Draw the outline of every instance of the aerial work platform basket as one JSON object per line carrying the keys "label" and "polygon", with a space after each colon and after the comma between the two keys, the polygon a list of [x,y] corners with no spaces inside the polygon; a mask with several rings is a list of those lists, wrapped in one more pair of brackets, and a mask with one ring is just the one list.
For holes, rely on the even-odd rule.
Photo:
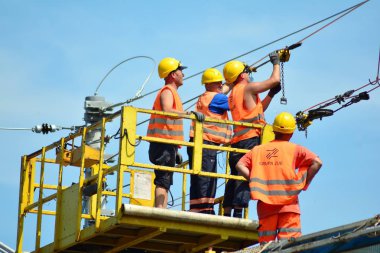
{"label": "aerial work platform basket", "polygon": [[[74,232],[62,241],[65,246],[60,252],[163,252],[201,252],[212,246],[214,251],[232,251],[244,248],[253,244],[257,239],[257,222],[250,220],[207,215],[182,211],[153,208],[134,205],[124,204],[118,217],[111,217],[101,222],[100,231],[96,233],[94,225],[82,230],[80,238],[76,241]],[[54,252],[54,244],[50,244],[40,250],[40,252]]]}
{"label": "aerial work platform basket", "polygon": [[[184,120],[194,120],[194,141],[190,142],[164,139],[145,136],[146,128],[142,130],[145,134],[138,134],[137,114],[158,114],[174,117],[178,114],[135,108],[127,105],[120,111],[91,126],[85,127],[74,133],[31,154],[22,157],[20,181],[17,252],[23,252],[23,238],[35,236],[35,246],[32,252],[135,252],[140,249],[144,252],[203,252],[210,247],[217,252],[238,250],[256,244],[258,239],[257,222],[247,219],[248,214],[246,209],[245,219],[222,217],[222,207],[219,207],[219,215],[210,215],[187,212],[186,199],[188,189],[187,176],[194,175],[213,177],[224,180],[245,180],[240,176],[230,175],[227,160],[230,151],[244,153],[248,151],[227,146],[216,146],[203,144],[203,130],[201,122],[196,121],[194,115],[184,116]],[[144,142],[160,142],[193,147],[193,168],[189,170],[187,161],[175,167],[160,166],[146,163],[148,154],[146,146],[140,144]],[[153,208],[154,195],[153,170],[171,171],[178,175],[182,175],[182,179],[175,182],[181,184],[180,210],[174,210]],[[223,172],[214,173],[201,171],[202,153],[203,148],[218,150],[226,153]],[[264,128],[260,125],[242,122],[224,121],[206,118],[206,122]],[[36,214],[35,233],[24,228],[25,218],[30,213]],[[89,133],[99,131],[99,147],[94,149],[86,139]],[[112,129],[112,124],[116,124],[117,133],[110,137],[105,134]],[[48,226],[42,226],[48,215],[52,221]],[[110,156],[105,153],[106,146],[114,155]],[[85,175],[84,169],[90,169],[91,175]],[[107,209],[110,203],[114,206],[111,211]],[[116,151],[111,149],[116,146]]]}

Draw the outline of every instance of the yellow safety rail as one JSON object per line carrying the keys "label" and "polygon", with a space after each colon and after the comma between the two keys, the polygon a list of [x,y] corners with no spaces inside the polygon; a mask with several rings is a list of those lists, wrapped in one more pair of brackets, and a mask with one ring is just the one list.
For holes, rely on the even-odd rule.
{"label": "yellow safety rail", "polygon": [[[156,114],[177,117],[177,114],[137,108],[126,106],[120,111],[91,126],[85,127],[74,133],[31,154],[22,157],[20,177],[19,205],[17,243],[17,252],[22,252],[23,239],[25,235],[24,226],[25,218],[28,213],[33,213],[37,214],[35,246],[34,252],[50,252],[49,250],[42,251],[41,241],[43,237],[42,231],[43,217],[50,215],[55,216],[53,229],[54,233],[54,242],[47,247],[53,252],[59,252],[76,242],[80,242],[85,236],[90,237],[87,230],[81,229],[84,220],[94,220],[93,229],[89,233],[96,233],[102,230],[110,216],[102,214],[102,200],[105,196],[114,198],[114,217],[120,217],[122,211],[123,199],[134,199],[134,174],[139,172],[159,170],[183,173],[182,186],[182,210],[186,210],[185,203],[187,184],[186,175],[191,174],[226,179],[245,180],[240,176],[229,175],[228,165],[224,173],[213,173],[201,171],[202,155],[202,148],[231,152],[245,153],[247,150],[232,148],[224,146],[203,145],[202,134],[203,134],[202,123],[196,121],[194,115],[184,116],[185,119],[194,121],[194,142],[170,140],[145,136],[137,134],[137,114]],[[187,168],[187,162],[175,167],[159,166],[141,161],[136,161],[137,147],[140,141],[167,143],[193,147],[193,169]],[[104,162],[106,145],[109,140],[106,135],[106,125],[116,122],[120,117],[120,130],[118,138],[118,160],[114,166],[110,166]],[[89,147],[86,140],[87,134],[97,129],[101,129],[100,150]],[[83,189],[96,185],[96,193],[90,197],[89,206],[89,213],[82,212]],[[261,125],[239,122],[217,120],[210,118],[206,118],[206,122],[212,122],[263,128]],[[104,181],[110,182],[113,178],[116,188],[113,192],[104,188]],[[56,178],[53,183],[47,183],[47,173],[56,172]],[[91,168],[92,173],[90,177],[84,178],[84,168]],[[125,188],[123,183],[128,180],[129,175],[130,187],[129,193]],[[56,199],[55,206],[47,205]],[[72,180],[67,184],[67,178]],[[35,197],[35,190],[39,191]],[[74,233],[76,239],[72,239]],[[79,142],[79,146],[74,145]],[[152,192],[152,188],[147,190]]]}

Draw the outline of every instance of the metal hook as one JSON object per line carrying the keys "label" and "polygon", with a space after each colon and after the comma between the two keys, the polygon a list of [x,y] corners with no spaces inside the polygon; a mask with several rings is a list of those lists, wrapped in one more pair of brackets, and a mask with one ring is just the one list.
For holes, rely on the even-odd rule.
{"label": "metal hook", "polygon": [[380,86],[380,81],[379,83],[380,79],[377,77],[378,78],[374,81],[369,80],[371,79],[367,80],[369,81],[369,84],[374,85],[379,84]]}
{"label": "metal hook", "polygon": [[287,98],[285,97],[281,97],[280,102],[282,105],[287,105]]}

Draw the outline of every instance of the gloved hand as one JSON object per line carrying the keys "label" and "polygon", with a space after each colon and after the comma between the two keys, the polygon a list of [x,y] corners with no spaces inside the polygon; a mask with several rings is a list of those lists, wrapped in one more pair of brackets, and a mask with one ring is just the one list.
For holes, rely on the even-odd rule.
{"label": "gloved hand", "polygon": [[278,93],[281,91],[281,84],[278,84],[278,85],[270,89],[268,95],[269,96],[272,98]]}
{"label": "gloved hand", "polygon": [[176,164],[178,165],[183,163],[183,159],[181,154],[177,152],[176,155]]}
{"label": "gloved hand", "polygon": [[269,56],[270,60],[273,65],[279,64],[279,56],[277,52],[275,51],[273,51],[273,52],[269,54]]}
{"label": "gloved hand", "polygon": [[199,112],[193,111],[190,112],[193,113],[195,116],[197,120],[197,121],[202,122],[204,122],[205,118],[204,114]]}

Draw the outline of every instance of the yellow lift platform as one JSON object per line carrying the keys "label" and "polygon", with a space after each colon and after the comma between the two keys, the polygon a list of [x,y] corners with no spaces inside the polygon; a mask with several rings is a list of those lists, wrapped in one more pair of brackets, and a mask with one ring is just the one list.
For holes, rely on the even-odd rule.
{"label": "yellow lift platform", "polygon": [[[211,247],[216,252],[239,250],[256,244],[258,239],[257,222],[247,219],[249,210],[245,210],[245,219],[226,217],[220,215],[210,215],[186,212],[186,203],[187,175],[192,174],[203,176],[215,177],[226,180],[232,179],[245,180],[241,177],[230,175],[227,161],[224,173],[201,172],[202,148],[214,149],[226,152],[247,152],[247,150],[237,149],[224,146],[202,145],[203,124],[197,121],[193,115],[185,116],[184,120],[194,120],[194,142],[176,141],[139,135],[137,129],[137,114],[158,114],[176,117],[176,114],[143,109],[126,106],[120,111],[91,126],[87,127],[33,153],[22,157],[20,184],[17,247],[16,252],[22,252],[24,235],[30,238],[35,234],[35,245],[33,252],[40,253],[68,252],[203,252]],[[175,167],[159,166],[136,161],[140,155],[147,156],[147,150],[139,146],[141,141],[168,143],[194,147],[193,169],[187,169],[187,162]],[[174,210],[153,208],[154,187],[152,182],[154,175],[153,170],[161,170],[182,173],[182,201],[181,210]],[[110,138],[105,134],[107,126],[117,122],[117,153],[113,156],[117,162],[112,166],[107,163],[105,152],[106,145],[110,145]],[[100,150],[88,146],[86,140],[87,134],[100,129]],[[36,214],[35,233],[24,228],[25,218],[30,213]],[[264,128],[260,125],[240,122],[224,121],[206,118],[206,122],[211,122]],[[114,213],[103,214],[104,198],[109,198],[114,206]],[[85,213],[83,207],[84,192],[91,187],[94,192],[88,197],[89,209]],[[53,224],[47,229],[42,225],[46,216],[53,216]],[[84,168],[91,168],[91,176],[85,177]],[[104,187],[105,183],[115,185],[114,191]],[[53,234],[53,240],[47,243],[44,236]],[[50,183],[52,173],[55,173],[54,183]],[[91,221],[90,226],[83,226],[84,221]],[[129,192],[125,187],[125,182],[129,182]],[[262,138],[267,142],[272,136]],[[265,127],[263,132],[270,133]],[[223,209],[219,206],[219,214]],[[56,205],[51,205],[54,199]]]}
{"label": "yellow lift platform", "polygon": [[[75,233],[61,241],[66,247],[58,252],[119,252],[125,249],[133,249],[125,252],[134,252],[138,249],[150,252],[198,252],[206,250],[210,247],[215,251],[232,251],[241,249],[249,246],[257,242],[257,222],[250,220],[200,214],[181,211],[162,209],[133,205],[123,204],[121,214],[117,217],[112,217],[101,222],[100,231],[96,232],[94,225],[81,231],[81,235],[79,240],[75,242]],[[39,252],[54,252],[54,243],[41,249]]]}

